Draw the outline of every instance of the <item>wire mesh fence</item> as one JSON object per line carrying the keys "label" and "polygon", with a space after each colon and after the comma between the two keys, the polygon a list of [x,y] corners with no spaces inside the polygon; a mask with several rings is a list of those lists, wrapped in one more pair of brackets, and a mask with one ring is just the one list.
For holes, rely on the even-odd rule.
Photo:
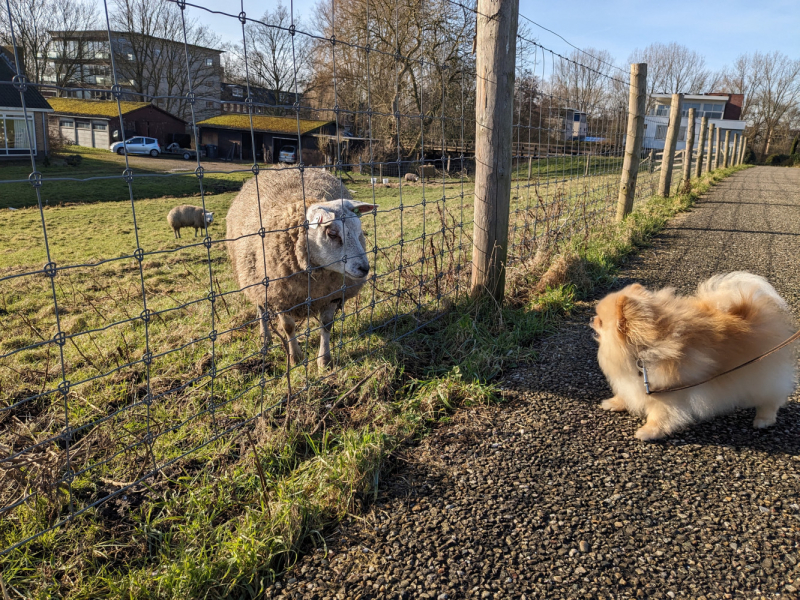
{"label": "wire mesh fence", "polygon": [[[27,94],[32,88],[62,94],[88,90],[25,81],[20,56],[15,57],[15,78],[0,84],[18,92],[23,125],[14,136],[17,147],[28,147],[29,175],[0,180],[28,210],[15,212],[17,238],[5,238],[10,253],[0,269],[2,337],[0,349],[0,553],[7,553],[131,491],[212,444],[227,440],[267,413],[283,421],[298,417],[295,407],[311,399],[341,371],[390,351],[454,307],[467,291],[472,251],[475,111],[474,6],[445,0],[400,0],[328,5],[314,31],[263,22],[246,14],[213,10],[181,0],[172,0],[184,36],[170,42],[182,51],[182,94],[136,93],[120,78],[122,55],[104,3],[113,86],[96,90],[110,95],[124,135],[124,102],[185,102],[194,161],[191,167],[159,171],[124,146],[116,174],[49,175],[32,141],[37,137]],[[622,73],[562,56],[541,46],[523,31],[518,39],[520,57],[515,95],[509,268],[545,260],[611,225],[616,206],[625,141],[628,81]],[[221,112],[223,100],[196,92],[194,49],[186,35],[187,14],[241,22],[245,98],[233,102],[246,125],[204,126],[196,111],[212,102]],[[298,73],[307,66],[292,62],[293,86],[284,96],[260,94],[252,80],[247,31],[252,24],[276,32],[295,50],[301,40],[313,47],[314,91],[300,89]],[[172,184],[195,186],[196,211],[187,207],[178,223],[201,237],[178,237],[165,218],[179,202],[169,196]],[[97,186],[128,198],[124,202],[59,206],[67,191]],[[641,161],[637,198],[652,196],[658,179],[659,157],[648,152]],[[246,178],[241,193],[217,193],[216,175]],[[209,146],[241,159],[221,164]]]}

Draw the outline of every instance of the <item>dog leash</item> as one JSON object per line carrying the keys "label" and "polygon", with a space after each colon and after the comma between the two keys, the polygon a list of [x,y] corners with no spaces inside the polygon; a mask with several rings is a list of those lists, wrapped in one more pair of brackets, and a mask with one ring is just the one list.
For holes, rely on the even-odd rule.
{"label": "dog leash", "polygon": [[651,390],[646,367],[641,359],[637,359],[637,367],[640,371],[642,375],[646,393],[646,395],[674,392],[696,387],[749,365],[759,361],[780,350],[800,338],[800,329],[785,341],[763,354],[735,367],[696,383],[667,388]]}

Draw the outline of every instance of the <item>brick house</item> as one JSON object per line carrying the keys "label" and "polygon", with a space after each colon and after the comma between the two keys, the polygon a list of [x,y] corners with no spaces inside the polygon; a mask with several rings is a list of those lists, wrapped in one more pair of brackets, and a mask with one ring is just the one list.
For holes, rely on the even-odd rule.
{"label": "brick house", "polygon": [[[32,150],[34,156],[48,155],[47,117],[53,110],[45,99],[34,86],[28,85],[24,93],[25,107],[24,111],[19,91],[12,84],[16,71],[13,57],[4,48],[0,48],[0,160],[19,159],[30,155]],[[28,117],[26,128],[25,111]]]}

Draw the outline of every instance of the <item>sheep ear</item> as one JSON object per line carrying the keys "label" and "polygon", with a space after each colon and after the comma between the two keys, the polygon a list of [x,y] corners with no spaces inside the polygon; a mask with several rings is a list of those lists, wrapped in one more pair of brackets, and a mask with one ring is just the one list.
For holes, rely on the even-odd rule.
{"label": "sheep ear", "polygon": [[309,229],[315,229],[325,222],[329,222],[335,219],[335,213],[320,205],[312,205],[307,210],[306,217],[309,225]]}
{"label": "sheep ear", "polygon": [[378,208],[378,205],[374,204],[370,204],[352,200],[343,200],[343,203],[351,210],[361,216],[370,212]]}

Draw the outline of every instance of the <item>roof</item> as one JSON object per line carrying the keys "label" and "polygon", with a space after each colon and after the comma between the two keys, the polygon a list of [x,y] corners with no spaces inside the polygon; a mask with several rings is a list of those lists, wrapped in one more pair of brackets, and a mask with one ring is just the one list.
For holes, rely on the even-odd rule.
{"label": "roof", "polygon": [[[0,108],[13,108],[22,109],[22,104],[19,91],[8,83],[0,83]],[[27,109],[50,110],[51,108],[47,101],[34,86],[29,85],[24,93],[25,105]],[[4,50],[0,49],[0,82],[11,82],[17,71],[8,60]]]}
{"label": "roof", "polygon": [[[683,96],[683,101],[693,101],[697,100],[704,101],[726,101],[730,98],[728,94],[718,93],[720,94],[687,94]],[[673,94],[661,93],[654,93],[651,97],[661,100],[671,100]]]}
{"label": "roof", "polygon": [[[49,30],[48,33],[51,37],[59,39],[87,39],[103,41],[108,41],[109,37],[109,32],[105,29],[99,30]],[[124,36],[135,35],[146,38],[160,41],[170,44],[176,44],[183,48],[184,42],[180,40],[170,40],[136,32],[116,31],[111,31],[112,35],[117,36]],[[209,47],[192,44],[186,44],[190,47],[197,48],[219,54],[225,51]]]}
{"label": "roof", "polygon": [[92,117],[113,118],[119,116],[119,110],[125,115],[143,108],[152,108],[169,115],[177,120],[183,120],[148,102],[120,101],[118,109],[117,101],[108,101],[65,98],[50,98],[49,103],[57,114]]}
{"label": "roof", "polygon": [[[324,126],[334,123],[331,121],[307,120],[287,117],[252,115],[254,131],[283,133],[297,135],[299,129],[299,134],[304,135]],[[200,122],[196,126],[219,128],[224,129],[250,130],[250,116],[243,114],[214,116]]]}

